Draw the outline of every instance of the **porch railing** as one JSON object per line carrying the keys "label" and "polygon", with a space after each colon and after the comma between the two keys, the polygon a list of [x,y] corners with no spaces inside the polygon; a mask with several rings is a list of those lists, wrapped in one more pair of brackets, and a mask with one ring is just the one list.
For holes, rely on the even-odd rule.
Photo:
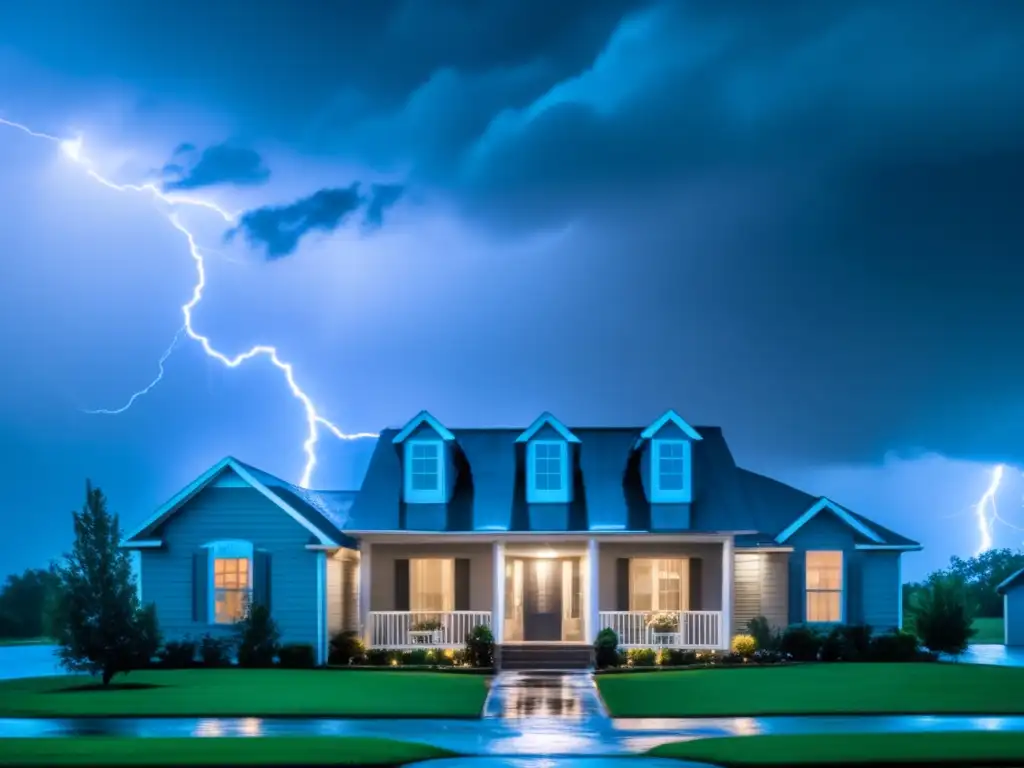
{"label": "porch railing", "polygon": [[617,634],[619,647],[662,647],[686,649],[713,649],[722,647],[722,611],[706,611],[656,612],[660,616],[670,613],[676,616],[675,627],[652,627],[650,623],[655,612],[634,611],[621,611],[609,612],[601,611],[599,615],[599,629],[610,628]]}
{"label": "porch railing", "polygon": [[440,612],[418,611],[385,611],[369,613],[370,630],[369,647],[386,649],[443,648],[459,648],[464,646],[466,637],[473,628],[479,625],[491,626],[491,611],[454,611]]}

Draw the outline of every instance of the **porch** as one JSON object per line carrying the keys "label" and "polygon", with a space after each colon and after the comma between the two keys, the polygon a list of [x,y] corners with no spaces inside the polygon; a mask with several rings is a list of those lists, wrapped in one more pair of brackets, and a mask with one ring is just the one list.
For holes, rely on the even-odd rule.
{"label": "porch", "polygon": [[359,567],[360,628],[367,647],[396,650],[461,648],[474,626],[489,626],[498,644],[542,643],[591,644],[601,629],[613,629],[622,648],[720,649],[729,646],[733,547],[726,537],[648,536],[643,537],[613,536],[599,538],[553,536],[538,547],[538,538],[510,535],[496,541],[450,535],[362,542]]}

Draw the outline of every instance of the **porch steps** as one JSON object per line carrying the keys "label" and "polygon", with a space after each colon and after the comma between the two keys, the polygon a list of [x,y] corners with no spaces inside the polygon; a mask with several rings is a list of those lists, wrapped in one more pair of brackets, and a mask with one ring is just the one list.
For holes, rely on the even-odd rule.
{"label": "porch steps", "polygon": [[497,662],[499,670],[538,671],[543,670],[557,671],[589,669],[592,665],[592,649],[588,644],[540,643],[525,643],[523,644],[503,644],[498,647]]}

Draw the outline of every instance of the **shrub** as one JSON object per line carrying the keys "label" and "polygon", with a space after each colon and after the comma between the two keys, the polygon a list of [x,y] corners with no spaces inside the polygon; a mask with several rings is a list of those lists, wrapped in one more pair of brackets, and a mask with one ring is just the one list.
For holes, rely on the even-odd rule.
{"label": "shrub", "polygon": [[788,657],[778,650],[765,649],[755,651],[751,658],[751,661],[758,664],[774,664],[781,663],[788,660]]}
{"label": "shrub", "polygon": [[230,639],[215,637],[210,634],[205,634],[201,639],[199,645],[199,656],[204,667],[223,667],[230,665],[234,651],[234,644]]}
{"label": "shrub", "polygon": [[731,648],[732,652],[744,658],[749,658],[757,649],[756,641],[753,636],[741,634],[734,637],[731,644]]}
{"label": "shrub", "polygon": [[962,585],[947,577],[931,580],[920,593],[914,611],[914,622],[917,633],[924,645],[934,652],[958,655],[965,651],[971,637],[975,634],[967,607]]}
{"label": "shrub", "polygon": [[802,625],[792,625],[783,632],[780,641],[780,650],[796,661],[813,661],[817,659],[822,643],[822,639],[819,633],[812,628]]}
{"label": "shrub", "polygon": [[922,658],[919,642],[916,636],[908,632],[894,631],[874,636],[871,640],[868,652],[866,656],[869,660],[879,662],[906,662],[918,660]]}
{"label": "shrub", "polygon": [[698,663],[696,651],[690,650],[663,648],[658,651],[656,661],[659,666],[668,667],[686,666]]}
{"label": "shrub", "polygon": [[617,666],[619,661],[617,649],[618,649],[618,637],[614,630],[606,628],[599,631],[594,643],[595,657],[595,664],[599,669]]}
{"label": "shrub", "polygon": [[402,652],[399,657],[401,665],[424,666],[430,664],[430,649],[425,648],[419,649],[419,648]]}
{"label": "shrub", "polygon": [[655,665],[656,659],[656,652],[650,648],[632,648],[627,651],[627,664],[631,667],[651,667]]}
{"label": "shrub", "polygon": [[161,646],[161,634],[157,617],[155,603],[150,603],[139,610],[136,616],[135,625],[136,634],[133,652],[134,658],[132,666],[136,669],[143,669],[151,666]]}
{"label": "shrub", "polygon": [[308,669],[316,666],[315,651],[313,645],[301,643],[289,643],[281,646],[278,651],[278,662],[281,667],[292,669]]}
{"label": "shrub", "polygon": [[244,667],[268,667],[273,665],[275,657],[278,655],[280,634],[277,626],[266,606],[254,604],[247,609],[245,617],[236,626],[238,649],[238,665]]}
{"label": "shrub", "polygon": [[435,649],[430,649],[425,651],[426,663],[440,667],[449,667],[453,666],[454,660],[454,654],[451,650]]}
{"label": "shrub", "polygon": [[391,664],[392,660],[396,658],[395,654],[388,650],[376,648],[371,648],[366,651],[366,663],[371,666],[387,666]]}
{"label": "shrub", "polygon": [[186,638],[179,641],[170,641],[164,644],[163,648],[158,651],[157,658],[160,666],[171,669],[180,669],[194,666],[197,646],[195,641]]}
{"label": "shrub", "polygon": [[747,621],[747,633],[754,638],[757,650],[778,650],[780,642],[780,634],[773,630],[767,618],[763,616],[758,616]]}
{"label": "shrub", "polygon": [[479,668],[493,667],[494,657],[494,639],[490,628],[485,625],[478,625],[472,629],[466,638],[465,653],[466,662],[471,666]]}
{"label": "shrub", "polygon": [[347,665],[359,662],[365,655],[365,646],[355,631],[344,631],[334,635],[330,640],[329,647],[328,663],[334,665]]}

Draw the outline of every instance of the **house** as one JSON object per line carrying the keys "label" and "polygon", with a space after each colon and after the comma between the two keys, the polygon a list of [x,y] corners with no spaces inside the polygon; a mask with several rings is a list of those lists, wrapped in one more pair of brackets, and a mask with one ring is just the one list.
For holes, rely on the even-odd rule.
{"label": "house", "polygon": [[1003,596],[1004,604],[1004,645],[1009,646],[1024,646],[1024,569],[1020,569],[1011,575],[996,587],[997,594]]}
{"label": "house", "polygon": [[601,628],[614,629],[621,645],[725,649],[752,617],[763,615],[776,627],[796,623],[866,623],[881,629],[902,624],[901,555],[921,546],[826,498],[813,496],[737,466],[720,429],[691,426],[672,410],[644,428],[570,428],[546,412],[527,428],[450,429],[426,412],[380,435],[360,491],[311,491],[297,487],[232,458],[224,459],[186,487],[126,540],[125,546],[139,550],[143,600],[155,602],[165,636],[228,632],[250,599],[269,606],[287,641],[313,643],[322,662],[330,635],[344,628],[360,632],[371,647],[456,647],[475,624],[490,625],[498,643],[590,643]]}

